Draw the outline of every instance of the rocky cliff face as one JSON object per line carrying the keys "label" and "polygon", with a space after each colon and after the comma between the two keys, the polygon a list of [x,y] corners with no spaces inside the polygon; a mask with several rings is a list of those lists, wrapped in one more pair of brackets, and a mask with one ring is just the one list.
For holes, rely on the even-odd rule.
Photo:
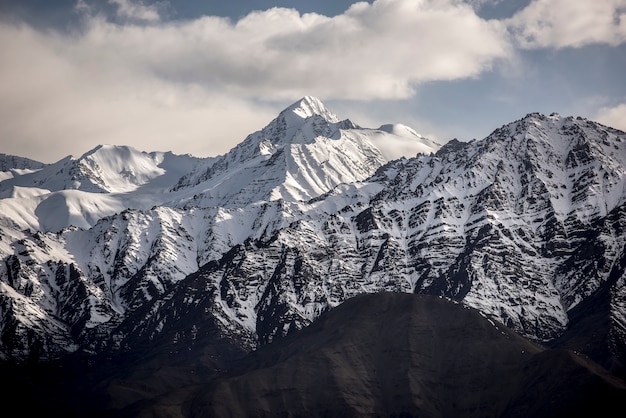
{"label": "rocky cliff face", "polygon": [[[578,347],[616,370],[623,370],[626,341],[625,235],[626,213],[626,134],[584,119],[534,113],[500,128],[483,140],[465,143],[454,140],[440,148],[412,133],[419,155],[389,161],[374,143],[382,138],[397,139],[398,129],[369,130],[338,119],[316,99],[306,97],[281,113],[278,118],[223,156],[205,160],[106,149],[109,159],[99,159],[99,167],[125,167],[135,175],[117,183],[106,169],[106,186],[96,190],[41,189],[43,183],[28,187],[27,178],[14,178],[5,184],[0,237],[0,353],[4,360],[50,361],[70,354],[109,355],[132,352],[138,345],[163,344],[178,349],[192,345],[198,335],[218,335],[236,342],[243,351],[273,342],[314,322],[324,312],[359,294],[386,291],[444,296],[459,301],[534,341],[566,345],[575,340]],[[58,223],[59,228],[37,230],[53,197],[65,212],[82,214],[80,225]],[[139,173],[131,162],[119,160],[125,155],[150,161],[150,170]],[[589,306],[595,306],[594,323],[602,336],[588,332]],[[24,212],[8,210],[23,202]],[[70,192],[81,192],[80,199],[70,200]],[[111,190],[115,184],[134,189]]]}
{"label": "rocky cliff face", "polygon": [[307,214],[267,239],[250,240],[234,248],[210,274],[220,287],[220,297],[233,317],[254,326],[262,343],[312,322],[321,312],[356,294],[383,290],[441,295],[460,300],[528,337],[545,342],[559,337],[569,326],[568,312],[582,301],[605,289],[610,296],[611,313],[608,317],[612,336],[623,335],[624,323],[618,306],[623,298],[624,256],[624,134],[587,121],[554,116],[532,115],[500,129],[483,141],[447,144],[437,154],[393,162],[380,169],[376,175],[363,183],[338,187],[303,210]]}

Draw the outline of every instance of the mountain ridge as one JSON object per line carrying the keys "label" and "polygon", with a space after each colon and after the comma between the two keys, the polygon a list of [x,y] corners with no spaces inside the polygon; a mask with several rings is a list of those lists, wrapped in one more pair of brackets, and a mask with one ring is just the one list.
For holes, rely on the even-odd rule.
{"label": "mountain ridge", "polygon": [[156,206],[221,206],[240,207],[260,201],[284,199],[290,201],[307,200],[326,192],[341,182],[359,181],[367,177],[388,160],[370,139],[380,143],[386,139],[398,141],[402,139],[404,153],[437,149],[439,145],[420,137],[413,141],[397,135],[358,127],[348,120],[341,121],[316,98],[307,96],[285,109],[263,129],[250,135],[227,153],[218,157],[200,158],[168,152],[142,152],[128,146],[100,145],[76,158],[69,156],[55,163],[38,166],[36,170],[0,176],[0,198],[21,198],[29,192],[31,197],[24,202],[4,200],[4,218],[14,218],[22,228],[56,232],[72,225],[83,228],[92,227],[101,218],[121,212],[124,208],[144,210]]}
{"label": "mountain ridge", "polygon": [[[100,146],[84,155],[99,157],[87,184],[109,185],[92,190],[66,189],[67,172],[60,169],[77,165],[72,158],[0,179],[0,235],[0,355],[1,361],[47,363],[78,356],[89,358],[139,355],[138,346],[153,353],[155,361],[170,361],[190,347],[215,356],[210,360],[194,352],[193,361],[213,374],[232,358],[214,351],[243,353],[276,342],[317,322],[319,316],[360,294],[381,292],[416,293],[453,299],[532,341],[560,348],[575,348],[618,376],[626,376],[626,133],[585,119],[533,113],[496,129],[486,139],[433,145],[411,129],[393,124],[370,130],[339,119],[314,98],[306,97],[284,110],[277,118],[222,156],[206,159],[163,153],[142,153],[128,147]],[[394,141],[414,136],[417,154],[390,161],[374,143],[381,138]],[[63,185],[46,189],[28,179],[54,165],[45,183]],[[131,403],[152,396],[141,390],[126,395]],[[173,387],[159,378],[159,390]],[[96,165],[108,174],[94,176]],[[222,341],[219,351],[210,341]]]}

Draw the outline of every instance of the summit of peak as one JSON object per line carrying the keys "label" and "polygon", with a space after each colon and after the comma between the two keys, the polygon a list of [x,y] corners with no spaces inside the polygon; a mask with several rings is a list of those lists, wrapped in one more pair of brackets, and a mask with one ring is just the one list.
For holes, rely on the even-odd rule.
{"label": "summit of peak", "polygon": [[305,96],[286,108],[282,113],[290,113],[294,114],[300,118],[305,119],[316,115],[320,115],[330,122],[338,122],[339,120],[336,115],[329,110],[319,99],[313,96]]}
{"label": "summit of peak", "polygon": [[407,137],[414,136],[419,138],[423,137],[415,131],[415,130],[406,125],[399,123],[393,124],[387,124],[381,125],[378,129],[385,132],[401,136],[405,136]]}
{"label": "summit of peak", "polygon": [[553,112],[548,115],[540,112],[533,112],[526,115],[522,120],[533,120],[541,122],[548,122],[553,121],[551,122],[569,119],[565,117],[562,117],[559,113]]}

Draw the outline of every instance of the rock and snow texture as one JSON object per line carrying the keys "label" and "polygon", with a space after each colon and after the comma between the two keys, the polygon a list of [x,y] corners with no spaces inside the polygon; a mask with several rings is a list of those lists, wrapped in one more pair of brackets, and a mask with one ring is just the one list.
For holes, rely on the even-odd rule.
{"label": "rock and snow texture", "polygon": [[42,166],[35,170],[29,170],[0,182],[0,223],[12,223],[21,228],[47,232],[56,232],[71,226],[89,229],[101,218],[118,213],[128,208],[149,208],[162,203],[165,196],[162,192],[167,190],[184,174],[190,170],[202,160],[191,156],[179,156],[169,153],[147,153],[138,151],[130,147],[105,145],[99,146],[76,159],[69,156],[56,163]]}
{"label": "rock and snow texture", "polygon": [[[206,311],[228,330],[255,336],[262,345],[312,322],[324,311],[357,294],[383,290],[441,295],[457,299],[530,338],[543,341],[555,339],[570,326],[569,311],[601,291],[608,295],[610,343],[624,346],[625,317],[626,133],[583,119],[533,114],[498,129],[482,141],[452,141],[441,147],[402,125],[385,125],[369,130],[338,119],[317,99],[306,96],[223,156],[207,159],[158,153],[146,154],[124,147],[101,147],[76,160],[68,159],[0,182],[2,227],[0,238],[0,325],[2,357],[25,358],[33,353],[42,358],[54,358],[64,351],[125,349],[137,338],[155,338],[183,315],[199,316]],[[409,141],[420,154],[394,160],[380,141],[403,144]]]}
{"label": "rock and snow texture", "polygon": [[407,133],[360,128],[348,120],[341,121],[316,98],[306,97],[283,110],[277,118],[260,131],[253,133],[231,151],[181,179],[174,189],[179,192],[186,189],[193,191],[193,200],[185,202],[186,205],[240,207],[259,201],[306,201],[325,193],[341,183],[349,184],[366,179],[373,174],[377,169],[398,156],[387,151],[392,146],[402,142],[406,155],[414,155],[420,151],[435,151],[441,146],[416,134],[409,138]]}
{"label": "rock and snow texture", "polygon": [[0,178],[0,222],[13,223],[23,229],[56,232],[71,226],[89,228],[105,217],[119,213],[126,209],[147,209],[157,206],[180,207],[219,207],[240,208],[256,202],[275,201],[305,201],[325,193],[341,183],[351,183],[365,179],[390,160],[389,146],[401,143],[400,150],[411,156],[418,152],[435,152],[440,146],[405,127],[397,132],[359,128],[348,120],[341,121],[316,98],[306,97],[286,109],[263,129],[250,135],[240,144],[223,156],[203,159],[160,152],[145,153],[126,146],[99,146],[76,159],[69,156],[56,163],[46,165],[18,157],[0,155],[0,164],[7,167]]}

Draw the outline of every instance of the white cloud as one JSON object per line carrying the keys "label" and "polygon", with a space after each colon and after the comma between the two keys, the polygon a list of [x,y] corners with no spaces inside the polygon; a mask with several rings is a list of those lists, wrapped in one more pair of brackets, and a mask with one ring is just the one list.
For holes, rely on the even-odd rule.
{"label": "white cloud", "polygon": [[626,104],[620,104],[613,107],[604,107],[599,110],[596,115],[593,119],[603,124],[626,132]]}
{"label": "white cloud", "polygon": [[227,151],[255,130],[260,129],[275,116],[275,109],[215,91],[209,91],[197,85],[170,83],[143,72],[137,73],[123,64],[97,60],[97,50],[91,55],[80,51],[88,46],[74,45],[68,51],[67,38],[58,34],[38,32],[27,26],[11,27],[0,25],[0,53],[4,59],[0,61],[0,130],[2,152],[26,156],[46,162],[53,162],[69,154],[79,155],[100,144],[131,145],[145,151],[171,151],[201,156],[216,155]]}
{"label": "white cloud", "polygon": [[[94,19],[79,42],[84,46],[79,53],[91,54],[94,60],[120,63],[137,66],[137,71],[148,71],[158,77],[170,80],[220,86],[227,91],[243,96],[287,99],[307,94],[348,99],[406,98],[414,95],[414,84],[435,80],[451,80],[476,76],[491,68],[495,60],[508,57],[511,53],[506,28],[496,21],[484,21],[478,17],[470,6],[453,0],[379,0],[371,4],[358,2],[343,14],[332,18],[315,14],[300,14],[292,9],[275,8],[260,12],[254,12],[234,23],[222,18],[206,17],[197,20],[148,26],[115,25],[102,19]],[[107,55],[100,57],[100,51],[106,51]]]}
{"label": "white cloud", "polygon": [[[114,24],[101,15],[87,16],[81,32],[43,32],[25,25],[0,24],[0,135],[5,153],[24,148],[23,155],[49,161],[71,152],[81,152],[100,143],[134,144],[145,150],[169,150],[204,155],[222,153],[270,120],[277,110],[258,101],[279,100],[285,105],[307,94],[318,96],[324,100],[334,98],[367,100],[411,97],[417,84],[434,80],[450,80],[477,76],[490,68],[497,60],[509,58],[511,53],[506,27],[499,22],[481,20],[469,5],[456,0],[382,0],[355,4],[343,14],[332,18],[316,14],[301,14],[291,9],[278,8],[252,13],[236,22],[211,16],[186,21],[159,21],[158,11],[141,3],[122,0],[112,0],[129,20]],[[77,9],[89,11],[86,3],[78,2]]]}
{"label": "white cloud", "polygon": [[580,47],[590,44],[607,44],[615,46],[626,41],[626,0],[596,0],[590,1],[554,0],[535,0],[525,8],[517,13],[507,22],[520,46],[524,48],[549,48]]}

